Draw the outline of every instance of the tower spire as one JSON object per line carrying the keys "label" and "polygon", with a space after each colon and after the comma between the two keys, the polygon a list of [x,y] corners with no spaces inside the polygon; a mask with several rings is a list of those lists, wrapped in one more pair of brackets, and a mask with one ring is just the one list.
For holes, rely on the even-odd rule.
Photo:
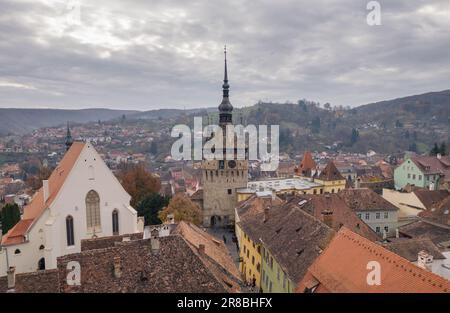
{"label": "tower spire", "polygon": [[219,119],[220,124],[224,124],[231,123],[232,121],[232,116],[231,112],[233,111],[233,107],[229,100],[229,85],[228,81],[227,60],[227,55],[226,44],[224,47],[224,78],[222,87],[223,89],[223,98],[221,104],[219,105],[220,121]]}
{"label": "tower spire", "polygon": [[66,147],[66,151],[69,150],[70,146],[73,144],[73,140],[69,126],[69,122],[67,122],[67,130],[65,143]]}

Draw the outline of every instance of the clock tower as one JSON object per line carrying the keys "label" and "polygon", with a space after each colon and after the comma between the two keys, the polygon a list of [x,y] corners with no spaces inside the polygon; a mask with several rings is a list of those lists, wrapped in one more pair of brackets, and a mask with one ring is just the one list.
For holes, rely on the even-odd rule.
{"label": "clock tower", "polygon": [[[232,158],[226,158],[226,151],[224,147],[224,156],[222,160],[202,160],[203,192],[203,225],[207,227],[224,227],[234,222],[234,210],[237,204],[237,198],[236,189],[247,187],[248,177],[248,160],[237,160],[237,148],[235,144],[235,152]],[[226,141],[226,125],[233,124],[232,115],[233,107],[229,100],[229,88],[227,68],[226,47],[225,49],[225,62],[223,87],[223,98],[221,103],[218,108],[219,110],[219,126],[222,128],[224,137],[224,146]],[[233,137],[233,141],[236,142]]]}

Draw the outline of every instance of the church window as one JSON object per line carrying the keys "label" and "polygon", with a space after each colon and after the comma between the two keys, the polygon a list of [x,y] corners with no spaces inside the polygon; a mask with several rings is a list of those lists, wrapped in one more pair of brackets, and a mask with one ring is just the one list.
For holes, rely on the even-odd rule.
{"label": "church window", "polygon": [[40,245],[39,250],[41,250],[45,249],[45,246],[44,245]]}
{"label": "church window", "polygon": [[45,270],[45,258],[41,258],[38,262],[38,270]]}
{"label": "church window", "polygon": [[69,216],[66,217],[66,230],[67,246],[72,246],[75,244],[74,239],[74,230],[73,217],[69,215]]}
{"label": "church window", "polygon": [[100,200],[99,196],[97,192],[93,190],[92,190],[88,192],[88,193],[85,200],[86,202],[86,209],[87,225],[88,229],[101,226],[100,217]]}
{"label": "church window", "polygon": [[119,235],[119,214],[117,210],[114,210],[112,213],[112,223],[113,235]]}
{"label": "church window", "polygon": [[20,249],[16,249],[14,253],[16,255],[21,254],[21,253]]}

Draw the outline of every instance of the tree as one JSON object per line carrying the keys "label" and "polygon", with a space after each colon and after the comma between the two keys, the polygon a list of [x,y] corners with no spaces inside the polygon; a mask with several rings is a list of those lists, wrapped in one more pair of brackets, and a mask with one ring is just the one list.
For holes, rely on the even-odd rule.
{"label": "tree", "polygon": [[443,156],[447,155],[447,150],[446,143],[444,142],[442,142],[439,149],[439,153]]}
{"label": "tree", "polygon": [[168,214],[174,214],[174,218],[176,222],[183,221],[190,222],[200,226],[201,222],[201,211],[199,207],[188,198],[188,197],[181,193],[174,196],[170,201],[169,205],[160,212],[158,216],[161,221],[166,221]]}
{"label": "tree", "polygon": [[143,164],[121,164],[120,167],[121,169],[117,175],[119,180],[124,188],[132,197],[131,202],[131,206],[136,207],[139,202],[143,200],[146,196],[150,194],[159,192],[161,185],[159,179],[146,170]]}
{"label": "tree", "polygon": [[312,133],[319,133],[320,131],[321,124],[320,117],[316,116],[318,117],[313,118],[311,126],[311,129]]}
{"label": "tree", "polygon": [[440,148],[439,148],[437,143],[435,143],[433,148],[431,149],[430,154],[432,156],[436,156],[439,152],[440,154]]}
{"label": "tree", "polygon": [[354,127],[352,130],[350,142],[352,146],[353,145],[357,142],[359,138],[359,134],[358,129],[357,131]]}
{"label": "tree", "polygon": [[47,166],[40,165],[38,173],[36,176],[28,176],[25,182],[28,187],[35,191],[42,187],[42,182],[43,180],[47,180],[50,176],[52,172],[52,169]]}
{"label": "tree", "polygon": [[14,203],[15,204],[6,204],[2,209],[1,219],[2,223],[2,233],[5,234],[16,224],[20,221],[20,210],[18,205]]}
{"label": "tree", "polygon": [[146,225],[152,225],[159,224],[162,222],[159,218],[158,215],[161,210],[169,204],[170,197],[161,195],[157,193],[152,193],[145,196],[137,205],[136,209],[138,213],[138,216],[144,216]]}

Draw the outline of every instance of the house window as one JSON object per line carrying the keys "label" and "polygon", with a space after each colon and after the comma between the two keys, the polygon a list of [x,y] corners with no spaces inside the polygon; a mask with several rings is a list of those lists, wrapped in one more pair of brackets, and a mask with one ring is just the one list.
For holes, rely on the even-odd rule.
{"label": "house window", "polygon": [[385,226],[384,229],[387,234],[389,231],[389,227],[387,226]]}
{"label": "house window", "polygon": [[420,180],[422,180],[422,175],[419,175],[418,178]]}
{"label": "house window", "polygon": [[228,195],[231,195],[232,193],[232,189],[228,189]]}
{"label": "house window", "polygon": [[365,219],[368,220],[370,219],[370,213],[366,213],[365,215]]}
{"label": "house window", "polygon": [[255,263],[255,258],[256,257],[252,256],[252,265],[256,264]]}
{"label": "house window", "polygon": [[85,200],[86,204],[87,225],[88,229],[89,229],[102,226],[101,225],[100,218],[100,200],[99,196],[97,192],[93,190],[92,190],[88,192],[88,193]]}
{"label": "house window", "polygon": [[113,235],[119,235],[119,214],[117,210],[114,210],[112,213],[112,223]]}
{"label": "house window", "polygon": [[69,216],[66,217],[66,230],[67,246],[72,246],[75,244],[74,239],[74,230],[73,217],[69,215]]}
{"label": "house window", "polygon": [[357,214],[359,219],[363,218],[362,217],[362,214],[360,213]]}
{"label": "house window", "polygon": [[257,271],[260,272],[260,263],[258,263],[256,267]]}
{"label": "house window", "polygon": [[387,219],[388,219],[389,215],[388,216],[388,212],[384,212],[384,218]]}
{"label": "house window", "polygon": [[407,176],[409,180],[411,178],[411,174],[408,173]]}
{"label": "house window", "polygon": [[416,178],[416,175],[414,173],[413,175],[413,180],[417,179]]}
{"label": "house window", "polygon": [[376,233],[380,233],[380,227],[377,226],[376,229]]}
{"label": "house window", "polygon": [[378,211],[376,214],[376,219],[380,219],[380,214]]}
{"label": "house window", "polygon": [[249,258],[249,250],[247,250],[247,258]]}

